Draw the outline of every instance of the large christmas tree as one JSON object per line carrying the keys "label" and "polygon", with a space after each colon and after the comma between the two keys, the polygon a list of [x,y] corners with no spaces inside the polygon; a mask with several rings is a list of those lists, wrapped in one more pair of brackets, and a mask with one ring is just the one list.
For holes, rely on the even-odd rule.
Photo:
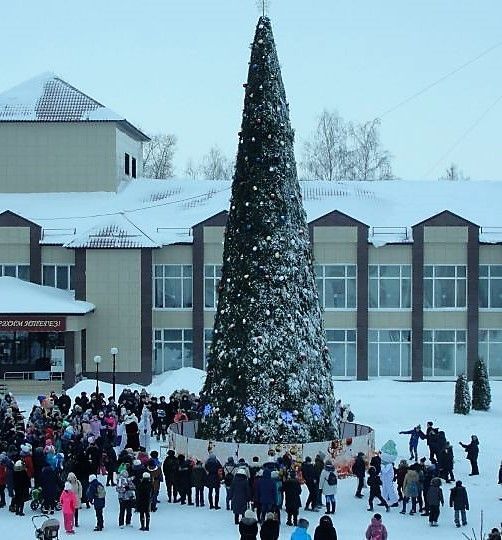
{"label": "large christmas tree", "polygon": [[267,17],[261,17],[258,22],[250,60],[239,145],[229,214],[225,234],[224,252],[218,304],[207,369],[207,377],[202,394],[204,417],[199,429],[199,437],[224,441],[267,443],[329,440],[337,435],[338,428],[334,420],[334,396],[329,360],[314,275],[309,234],[298,181],[293,147],[294,133],[290,124],[288,107],[270,21]]}

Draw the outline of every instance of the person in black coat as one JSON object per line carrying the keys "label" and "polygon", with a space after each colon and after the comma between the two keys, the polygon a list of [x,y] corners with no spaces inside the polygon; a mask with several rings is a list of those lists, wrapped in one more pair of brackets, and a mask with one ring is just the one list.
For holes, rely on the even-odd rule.
{"label": "person in black coat", "polygon": [[301,508],[301,487],[299,482],[296,478],[295,471],[290,471],[290,476],[283,484],[282,488],[285,498],[285,507],[287,514],[287,525],[291,526],[292,525],[297,526],[299,509]]}
{"label": "person in black coat", "polygon": [[368,473],[368,477],[367,484],[370,489],[369,498],[369,506],[368,511],[373,511],[373,501],[376,497],[384,507],[385,505],[387,512],[390,508],[386,500],[382,497],[381,490],[382,482],[374,467],[370,466]]}
{"label": "person in black coat", "polygon": [[53,514],[61,491],[61,485],[60,480],[55,470],[51,466],[47,465],[42,469],[41,479],[42,497],[43,495],[44,506],[43,510]]}
{"label": "person in black coat", "polygon": [[479,475],[479,471],[477,462],[479,453],[479,441],[476,435],[471,435],[471,442],[467,444],[459,443],[466,452],[466,459],[470,461],[471,467],[471,472],[469,476]]}
{"label": "person in black coat", "polygon": [[179,466],[178,467],[176,484],[180,495],[180,504],[185,505],[188,497],[188,505],[193,506],[194,504],[192,500],[192,486],[191,475],[192,469],[191,462],[185,458],[184,454],[179,454],[178,457]]}
{"label": "person in black coat", "polygon": [[258,533],[258,522],[255,513],[251,510],[246,510],[244,516],[239,524],[239,531],[241,540],[256,540]]}
{"label": "person in black coat", "polygon": [[201,461],[198,459],[195,466],[192,470],[192,484],[195,489],[195,503],[196,507],[201,507],[205,506],[204,501],[204,488],[207,483],[207,473]]}
{"label": "person in black coat", "polygon": [[18,460],[14,465],[13,476],[13,481],[14,497],[12,502],[15,515],[24,516],[24,503],[30,499],[30,481],[24,465],[22,461]]}
{"label": "person in black coat", "polygon": [[444,479],[448,483],[455,480],[453,472],[454,460],[453,448],[452,448],[451,444],[447,441],[446,445],[442,452],[438,455],[438,463],[440,471],[440,477]]}
{"label": "person in black coat", "polygon": [[162,468],[167,491],[168,502],[178,502],[176,498],[177,496],[177,489],[176,482],[178,471],[179,466],[179,462],[175,455],[174,450],[169,450],[163,464]]}
{"label": "person in black coat", "polygon": [[317,477],[311,457],[307,456],[302,464],[301,468],[302,476],[307,487],[308,491],[308,497],[305,504],[305,510],[315,510],[317,495],[317,489],[318,489],[316,481]]}
{"label": "person in black coat", "polygon": [[319,524],[316,528],[314,535],[314,540],[337,540],[337,534],[330,517],[325,514],[320,520]]}
{"label": "person in black coat", "polygon": [[234,514],[234,520],[235,524],[239,524],[239,517],[244,515],[251,499],[251,491],[245,469],[237,469],[230,489],[231,507],[232,511]]}
{"label": "person in black coat", "polygon": [[278,540],[280,531],[280,524],[278,520],[277,521],[276,516],[273,512],[269,512],[265,515],[265,519],[260,529],[260,540]]}
{"label": "person in black coat", "polygon": [[352,473],[358,478],[358,483],[355,495],[358,498],[363,498],[362,491],[364,485],[364,479],[366,471],[366,465],[364,459],[364,452],[359,452],[355,459],[354,463],[352,466]]}
{"label": "person in black coat", "polygon": [[457,481],[455,487],[451,489],[450,494],[450,499],[449,504],[454,510],[454,519],[456,527],[460,527],[460,514],[462,519],[462,526],[467,525],[466,511],[469,510],[469,504],[467,492],[461,481]]}
{"label": "person in black coat", "polygon": [[140,518],[140,531],[148,531],[150,523],[150,512],[152,492],[152,483],[150,475],[148,472],[144,472],[140,481],[136,489],[136,510],[138,511]]}
{"label": "person in black coat", "polygon": [[[210,509],[214,509],[216,510],[220,509],[219,502],[220,489],[223,467],[214,454],[210,454],[206,462],[204,467],[207,473],[208,498],[210,506]],[[212,498],[214,493],[214,499]]]}

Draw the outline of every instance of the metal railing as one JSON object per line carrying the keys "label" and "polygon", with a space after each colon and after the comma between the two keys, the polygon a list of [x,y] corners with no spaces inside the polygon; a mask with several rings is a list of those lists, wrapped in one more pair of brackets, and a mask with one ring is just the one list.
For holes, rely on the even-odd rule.
{"label": "metal railing", "polygon": [[[3,377],[4,380],[20,380],[39,381],[41,382],[46,381],[63,380],[64,374],[61,372],[51,372],[45,371],[39,370],[41,371],[16,371],[4,372]],[[44,377],[37,377],[37,374],[42,374],[40,373],[44,373]]]}

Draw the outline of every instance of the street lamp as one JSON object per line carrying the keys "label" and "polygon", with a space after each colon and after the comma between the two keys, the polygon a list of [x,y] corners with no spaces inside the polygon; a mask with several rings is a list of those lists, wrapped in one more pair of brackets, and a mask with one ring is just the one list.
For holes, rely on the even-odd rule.
{"label": "street lamp", "polygon": [[96,366],[96,396],[99,396],[99,383],[98,379],[99,375],[99,364],[101,363],[102,359],[103,358],[99,355],[95,355],[93,360]]}
{"label": "street lamp", "polygon": [[112,356],[112,394],[114,402],[115,402],[115,393],[116,387],[115,389],[116,381],[116,357],[118,353],[118,349],[117,347],[113,347],[109,350]]}

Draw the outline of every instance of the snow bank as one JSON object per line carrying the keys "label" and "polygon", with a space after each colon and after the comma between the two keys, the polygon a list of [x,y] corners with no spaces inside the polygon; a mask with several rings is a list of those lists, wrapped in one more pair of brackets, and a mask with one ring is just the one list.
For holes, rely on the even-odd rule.
{"label": "snow bank", "polygon": [[[153,382],[147,386],[136,384],[125,385],[121,384],[116,384],[116,396],[118,397],[125,387],[140,391],[144,388],[153,395],[157,396],[164,395],[167,399],[176,389],[185,389],[191,392],[198,394],[202,387],[206,375],[205,371],[194,368],[182,368],[180,369],[166,372],[160,375],[153,377]],[[83,391],[89,394],[95,391],[96,385],[95,379],[90,378],[81,381],[67,391],[72,399]],[[107,397],[112,395],[112,384],[99,381],[99,390]]]}

